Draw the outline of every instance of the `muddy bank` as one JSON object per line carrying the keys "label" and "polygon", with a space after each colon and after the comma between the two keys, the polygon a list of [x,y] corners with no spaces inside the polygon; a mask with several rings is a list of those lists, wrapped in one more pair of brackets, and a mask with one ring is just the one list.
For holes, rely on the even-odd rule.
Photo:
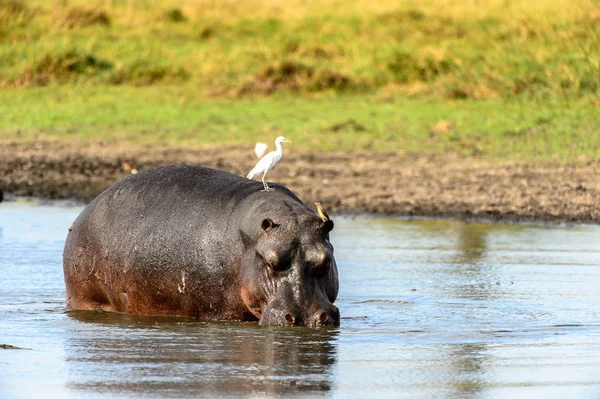
{"label": "muddy bank", "polygon": [[[551,221],[600,223],[600,205],[598,171],[600,164],[597,160],[568,164],[540,163],[532,164],[513,162],[494,163],[456,156],[426,156],[410,154],[360,152],[350,153],[325,153],[301,151],[289,145],[284,158],[269,175],[269,180],[285,184],[307,203],[321,201],[329,212],[365,212],[389,215],[479,218],[501,221]],[[89,201],[106,188],[129,173],[120,164],[125,159],[133,163],[141,171],[169,164],[188,164],[209,166],[245,176],[256,162],[252,148],[210,146],[187,149],[167,149],[124,146],[99,142],[89,144],[74,141],[67,144],[50,142],[22,143],[0,142],[0,188],[13,195],[52,198],[73,198]]]}

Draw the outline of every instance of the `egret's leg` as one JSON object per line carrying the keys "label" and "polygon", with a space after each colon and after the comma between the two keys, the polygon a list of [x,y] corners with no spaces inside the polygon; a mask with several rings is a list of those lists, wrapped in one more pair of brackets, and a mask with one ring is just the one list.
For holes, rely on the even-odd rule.
{"label": "egret's leg", "polygon": [[263,184],[264,188],[264,191],[270,191],[270,187],[269,189],[268,185],[265,180],[266,174],[267,173],[264,173],[262,179]]}
{"label": "egret's leg", "polygon": [[269,186],[268,186],[266,181],[265,180],[265,176],[268,174],[264,173],[263,174],[263,185],[264,191],[269,191]]}

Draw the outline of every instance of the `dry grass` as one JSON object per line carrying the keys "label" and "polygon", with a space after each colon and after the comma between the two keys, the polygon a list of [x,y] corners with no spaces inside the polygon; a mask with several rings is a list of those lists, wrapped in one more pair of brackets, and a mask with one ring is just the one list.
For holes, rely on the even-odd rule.
{"label": "dry grass", "polygon": [[58,10],[55,15],[55,20],[58,26],[70,29],[82,28],[97,25],[106,26],[110,26],[110,18],[106,11],[102,9],[93,9],[74,6],[76,7],[67,7]]}
{"label": "dry grass", "polygon": [[10,85],[18,87],[29,87],[72,84],[98,84],[143,86],[166,82],[175,83],[184,81],[189,78],[189,74],[183,67],[172,67],[168,65],[149,64],[142,62],[115,67],[113,63],[93,55],[74,51],[55,53],[46,53],[26,66]]}
{"label": "dry grass", "polygon": [[151,65],[147,63],[142,62],[119,68],[110,76],[109,83],[118,85],[129,84],[137,86],[153,85],[159,83],[176,83],[185,81],[189,78],[189,74],[183,67],[173,67],[166,65]]}
{"label": "dry grass", "polygon": [[269,94],[273,92],[286,90],[294,92],[303,91],[320,91],[331,90],[342,91],[354,88],[361,88],[361,83],[340,72],[323,69],[319,69],[297,62],[285,60],[266,67],[247,83],[242,85],[240,89],[236,91],[237,96],[242,96],[252,94]]}
{"label": "dry grass", "polygon": [[[226,95],[260,96],[283,91],[298,93],[364,91],[442,99],[531,97],[543,100],[551,97],[562,98],[566,102],[575,97],[588,97],[594,102],[600,88],[600,7],[598,0],[545,0],[524,2],[515,0],[427,0],[420,2],[386,0],[375,2],[364,0],[343,1],[269,0],[180,0],[176,2],[161,0],[151,2],[100,0],[95,1],[69,0],[50,2],[39,0],[0,0],[0,21],[10,21],[0,29],[1,43],[0,86],[29,85],[33,82],[57,84],[190,84],[206,93]],[[36,67],[42,53],[58,60],[66,53],[87,54],[114,66],[108,75],[89,66],[87,73],[76,73],[77,78],[48,78],[48,70]]]}
{"label": "dry grass", "polygon": [[34,11],[22,0],[0,0],[0,32],[5,34],[13,27],[22,25],[29,21],[34,16]]}
{"label": "dry grass", "polygon": [[63,53],[47,53],[26,67],[13,83],[18,86],[45,86],[51,84],[60,84],[79,83],[85,80],[113,67],[111,63],[91,55],[78,53],[72,51],[68,51]]}

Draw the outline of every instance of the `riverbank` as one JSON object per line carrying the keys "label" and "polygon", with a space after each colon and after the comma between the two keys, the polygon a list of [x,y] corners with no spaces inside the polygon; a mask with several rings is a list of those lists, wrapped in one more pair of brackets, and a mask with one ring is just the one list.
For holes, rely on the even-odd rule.
{"label": "riverbank", "polygon": [[257,141],[271,142],[280,134],[294,142],[269,179],[289,185],[307,203],[319,200],[332,212],[365,212],[394,215],[549,221],[598,222],[596,173],[600,143],[598,65],[600,41],[588,33],[596,29],[600,10],[592,1],[578,1],[566,8],[563,1],[520,2],[492,1],[474,5],[469,2],[432,0],[421,3],[389,1],[376,2],[327,0],[316,7],[311,2],[271,0],[243,3],[190,1],[114,2],[91,3],[79,0],[50,3],[37,0],[0,1],[0,49],[5,56],[0,68],[0,187],[12,195],[89,199],[126,175],[120,164],[123,159],[132,161],[142,170],[168,164],[186,163],[210,166],[245,175],[255,162],[251,147]]}
{"label": "riverbank", "polygon": [[[306,203],[321,202],[329,212],[364,213],[403,216],[416,216],[486,219],[497,221],[537,221],[599,223],[600,219],[600,201],[598,179],[600,161],[593,159],[562,163],[549,161],[541,162],[496,161],[482,160],[472,156],[450,155],[423,155],[393,152],[315,152],[287,146],[284,158],[269,175],[269,180],[282,183],[291,189]],[[89,201],[102,191],[129,173],[122,166],[122,160],[130,161],[141,171],[169,164],[187,164],[207,166],[242,175],[252,168],[256,160],[251,147],[206,145],[195,148],[176,148],[138,147],[105,143],[74,140],[68,143],[64,141],[8,142],[0,145],[0,187],[7,193],[19,196],[32,196],[55,199],[70,198]]]}

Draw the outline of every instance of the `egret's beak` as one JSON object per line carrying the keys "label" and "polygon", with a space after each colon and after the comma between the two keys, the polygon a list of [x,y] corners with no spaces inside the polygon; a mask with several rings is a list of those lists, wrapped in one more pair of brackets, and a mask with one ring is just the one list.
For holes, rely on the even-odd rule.
{"label": "egret's beak", "polygon": [[284,140],[282,141],[292,143],[290,140],[284,138]]}

